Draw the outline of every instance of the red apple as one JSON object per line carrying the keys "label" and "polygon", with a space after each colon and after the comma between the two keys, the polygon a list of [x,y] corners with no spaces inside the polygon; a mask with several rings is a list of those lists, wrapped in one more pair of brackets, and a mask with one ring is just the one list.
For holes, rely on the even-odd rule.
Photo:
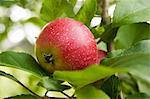
{"label": "red apple", "polygon": [[107,52],[102,50],[98,50],[98,58],[100,63],[102,59],[106,57],[105,56],[107,55]]}
{"label": "red apple", "polygon": [[92,34],[88,28],[86,26],[79,22],[69,18],[62,18],[58,19],[48,23],[43,29],[41,33],[37,39],[36,44],[36,55],[39,62],[43,68],[50,72],[54,72],[56,70],[78,70],[83,69],[92,64],[96,64],[99,63],[98,49],[97,48],[95,40]]}

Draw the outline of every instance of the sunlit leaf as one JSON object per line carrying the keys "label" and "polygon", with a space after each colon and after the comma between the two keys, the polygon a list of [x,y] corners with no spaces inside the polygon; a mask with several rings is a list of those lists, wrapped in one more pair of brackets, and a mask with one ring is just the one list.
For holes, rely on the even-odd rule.
{"label": "sunlit leaf", "polygon": [[98,89],[93,86],[89,85],[86,86],[76,91],[77,99],[110,99],[108,95],[103,92],[102,90]]}
{"label": "sunlit leaf", "polygon": [[117,33],[117,36],[116,36],[114,45],[116,49],[123,49],[128,48],[137,42],[143,40],[150,39],[150,24],[146,23],[137,23],[139,24],[134,24],[122,26],[121,29],[120,27]]}
{"label": "sunlit leaf", "polygon": [[143,92],[149,95],[150,95],[150,82],[147,81],[147,80],[135,77],[135,78],[137,82],[138,87],[140,92]]}
{"label": "sunlit leaf", "polygon": [[80,87],[79,88],[94,82],[96,81],[112,75],[116,73],[117,72],[122,72],[123,70],[114,69],[109,67],[105,67],[100,65],[93,65],[83,70],[73,71],[58,71],[54,72],[54,78],[57,79],[67,81],[72,84],[76,87]]}
{"label": "sunlit leaf", "polygon": [[114,14],[113,21],[113,25],[118,26],[126,24],[128,24],[142,22],[146,22],[150,20],[150,0],[118,0],[117,5],[116,3],[116,8]]}
{"label": "sunlit leaf", "polygon": [[74,16],[73,7],[67,0],[43,0],[42,6],[40,14],[41,14],[41,18],[46,21],[48,22],[53,20],[57,18],[64,17],[72,17]]}
{"label": "sunlit leaf", "polygon": [[85,0],[83,5],[80,9],[78,13],[76,14],[75,19],[76,19],[82,22],[88,26],[90,25],[90,21],[91,21],[96,11],[97,5],[97,0]]}
{"label": "sunlit leaf", "polygon": [[99,38],[104,31],[104,27],[100,27],[98,26],[91,29],[91,30],[95,38]]}
{"label": "sunlit leaf", "polygon": [[[37,96],[34,92],[33,92],[27,87],[16,78],[12,75],[4,72],[0,70],[0,76],[1,76],[5,77],[14,81],[26,89],[33,94]],[[15,95],[15,97],[16,97],[16,96]]]}
{"label": "sunlit leaf", "polygon": [[69,0],[74,7],[75,5],[77,1],[78,0]]}

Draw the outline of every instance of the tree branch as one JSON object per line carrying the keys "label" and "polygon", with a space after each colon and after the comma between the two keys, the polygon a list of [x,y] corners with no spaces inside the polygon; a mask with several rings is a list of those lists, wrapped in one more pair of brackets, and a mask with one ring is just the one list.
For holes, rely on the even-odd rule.
{"label": "tree branch", "polygon": [[103,23],[100,25],[108,25],[110,22],[110,18],[108,14],[109,2],[109,0],[102,0],[102,6],[101,4],[102,10],[102,19],[101,23]]}
{"label": "tree branch", "polygon": [[[111,19],[108,13],[109,3],[111,1],[107,0],[102,0],[101,3],[102,12],[101,16],[102,18],[101,23],[101,27],[103,25],[107,25],[111,23]],[[110,52],[112,48],[111,47],[111,43],[107,43],[107,51]],[[98,40],[97,44],[101,42],[101,38],[100,40]]]}

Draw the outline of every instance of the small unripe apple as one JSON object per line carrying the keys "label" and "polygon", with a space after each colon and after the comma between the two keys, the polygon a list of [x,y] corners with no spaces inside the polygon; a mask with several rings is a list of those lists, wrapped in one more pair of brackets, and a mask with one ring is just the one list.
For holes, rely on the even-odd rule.
{"label": "small unripe apple", "polygon": [[50,72],[54,72],[56,70],[78,70],[83,69],[92,64],[96,64],[99,63],[99,58],[98,51],[95,40],[91,32],[86,26],[79,22],[69,18],[61,18],[59,19],[58,19],[48,23],[43,29],[41,33],[37,39],[36,44],[36,56],[39,62],[43,68]]}

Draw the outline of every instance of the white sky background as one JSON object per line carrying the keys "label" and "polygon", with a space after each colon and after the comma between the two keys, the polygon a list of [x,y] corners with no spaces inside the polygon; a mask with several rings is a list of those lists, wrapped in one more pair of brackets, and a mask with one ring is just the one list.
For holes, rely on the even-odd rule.
{"label": "white sky background", "polygon": [[[23,25],[19,24],[18,25],[19,21],[22,21],[30,18],[36,15],[28,9],[25,9],[17,5],[13,5],[10,9],[11,10],[5,9],[2,7],[0,7],[0,17],[3,17],[9,15],[10,19],[16,24],[13,25],[8,33],[8,39],[5,40],[2,45],[2,48],[6,49],[20,42],[26,37],[32,45],[33,44],[34,44],[36,39],[35,38],[36,36],[37,38],[39,34],[41,29],[37,26],[31,23],[27,23]],[[99,17],[95,17],[92,19],[91,26],[95,26],[99,24],[100,24],[101,20],[101,18]],[[114,5],[109,8],[109,15],[112,17],[115,7],[115,5]],[[79,9],[83,3],[82,0],[78,0],[78,1],[75,7],[77,9]],[[5,25],[0,23],[0,33],[2,33],[5,29]]]}

